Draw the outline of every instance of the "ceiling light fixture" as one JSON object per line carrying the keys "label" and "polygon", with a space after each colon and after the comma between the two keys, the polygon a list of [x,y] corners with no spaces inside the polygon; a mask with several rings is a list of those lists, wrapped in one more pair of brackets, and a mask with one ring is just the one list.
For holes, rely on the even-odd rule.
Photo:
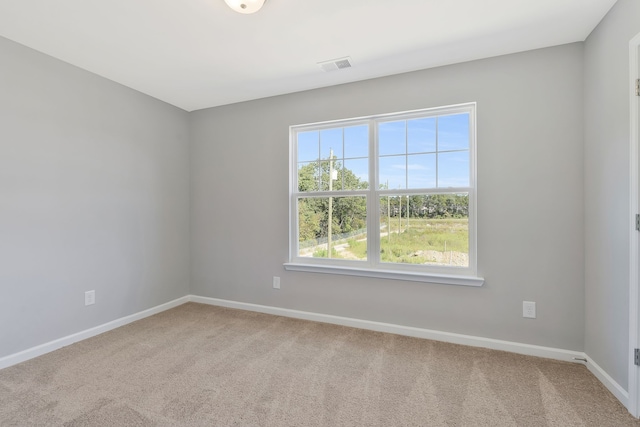
{"label": "ceiling light fixture", "polygon": [[264,4],[266,0],[224,0],[227,5],[236,12],[244,14],[249,14],[254,13],[261,9]]}

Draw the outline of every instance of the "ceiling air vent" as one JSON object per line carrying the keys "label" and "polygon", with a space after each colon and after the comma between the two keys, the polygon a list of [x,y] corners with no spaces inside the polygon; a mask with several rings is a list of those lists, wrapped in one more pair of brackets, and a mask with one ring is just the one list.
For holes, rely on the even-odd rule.
{"label": "ceiling air vent", "polygon": [[340,58],[322,62],[318,63],[318,64],[323,71],[328,72],[351,67],[351,57],[343,57],[345,58]]}

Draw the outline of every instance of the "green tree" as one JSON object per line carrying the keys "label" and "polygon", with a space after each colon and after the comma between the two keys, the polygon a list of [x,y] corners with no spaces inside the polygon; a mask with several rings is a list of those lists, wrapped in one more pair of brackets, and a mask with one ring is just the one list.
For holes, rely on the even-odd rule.
{"label": "green tree", "polygon": [[[327,237],[329,216],[329,197],[306,197],[300,199],[298,204],[299,218],[299,241],[303,241]],[[366,197],[354,196],[352,197],[333,197],[332,206],[332,234],[342,234],[365,228],[366,224]],[[328,159],[318,162],[310,163],[298,169],[298,188],[300,192],[329,191],[330,163]],[[336,179],[331,183],[332,189],[336,191],[345,190],[359,190],[368,188],[368,183],[360,179],[351,170],[344,168],[341,162],[333,160],[333,168],[336,172]]]}

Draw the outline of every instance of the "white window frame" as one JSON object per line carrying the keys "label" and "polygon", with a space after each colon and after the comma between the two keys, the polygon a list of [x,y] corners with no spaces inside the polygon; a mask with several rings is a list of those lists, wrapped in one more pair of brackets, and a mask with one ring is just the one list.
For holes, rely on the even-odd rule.
{"label": "white window frame", "polygon": [[[476,102],[462,104],[357,118],[290,126],[289,222],[290,228],[289,261],[284,264],[285,270],[346,275],[470,286],[481,286],[485,280],[477,275],[477,220],[476,137]],[[469,187],[424,189],[380,190],[378,180],[378,124],[383,122],[449,115],[468,113],[470,118],[469,129]],[[387,263],[379,262],[380,244],[379,232],[372,235],[372,231],[379,230],[380,214],[378,207],[379,197],[387,195],[469,193],[469,266],[465,267]],[[367,190],[351,190],[304,192],[298,192],[298,168],[297,133],[339,127],[369,124],[369,185]],[[366,195],[367,201],[367,242],[369,255],[366,261],[300,257],[298,253],[298,205],[297,201],[299,197],[329,197],[336,197]]]}

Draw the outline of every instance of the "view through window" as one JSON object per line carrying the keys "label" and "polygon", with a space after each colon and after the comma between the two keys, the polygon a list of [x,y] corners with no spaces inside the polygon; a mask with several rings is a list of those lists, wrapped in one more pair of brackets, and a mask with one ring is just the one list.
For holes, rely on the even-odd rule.
{"label": "view through window", "polygon": [[292,154],[291,223],[292,262],[316,263],[322,265],[352,265],[360,268],[407,269],[429,272],[475,272],[475,103],[396,114],[291,127]]}

